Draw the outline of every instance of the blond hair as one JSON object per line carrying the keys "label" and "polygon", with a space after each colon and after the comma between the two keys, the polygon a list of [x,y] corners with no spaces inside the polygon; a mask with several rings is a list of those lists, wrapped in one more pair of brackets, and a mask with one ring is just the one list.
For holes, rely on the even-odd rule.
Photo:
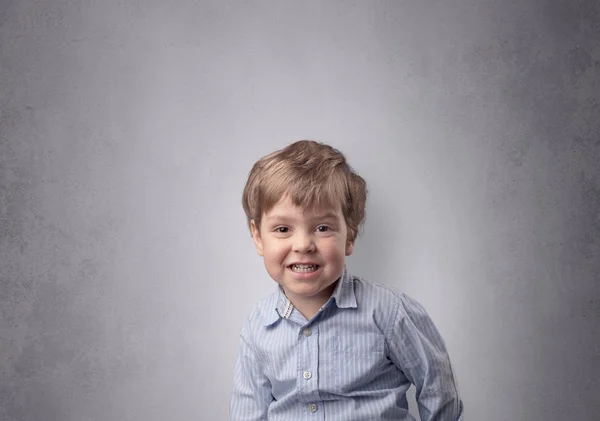
{"label": "blond hair", "polygon": [[250,227],[252,219],[259,229],[263,213],[267,212],[284,197],[289,197],[294,205],[307,209],[325,207],[336,207],[340,204],[348,230],[348,242],[354,242],[364,221],[367,191],[364,179],[354,172],[341,152],[326,144],[310,140],[301,140],[263,157],[253,165],[243,192],[242,203]]}

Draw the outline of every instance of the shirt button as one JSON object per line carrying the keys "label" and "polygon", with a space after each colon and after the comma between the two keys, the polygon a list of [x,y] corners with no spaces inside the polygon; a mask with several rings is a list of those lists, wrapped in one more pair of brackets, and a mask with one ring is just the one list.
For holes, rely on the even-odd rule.
{"label": "shirt button", "polygon": [[308,371],[305,371],[303,374],[304,379],[308,379],[307,380],[311,378],[312,377],[312,373]]}
{"label": "shirt button", "polygon": [[308,405],[308,407],[309,411],[313,413],[317,411],[318,410],[318,406],[316,404],[312,403]]}
{"label": "shirt button", "polygon": [[312,333],[310,328],[305,328],[303,332],[304,336],[309,337],[311,334]]}

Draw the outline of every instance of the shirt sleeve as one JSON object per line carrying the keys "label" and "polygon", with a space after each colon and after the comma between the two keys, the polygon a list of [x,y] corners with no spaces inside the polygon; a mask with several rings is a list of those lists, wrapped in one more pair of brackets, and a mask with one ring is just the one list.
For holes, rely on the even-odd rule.
{"label": "shirt sleeve", "polygon": [[458,395],[449,357],[442,337],[424,308],[415,300],[401,293],[397,312],[387,334],[391,359],[405,375],[416,388],[416,397],[421,421],[463,421],[463,405]]}
{"label": "shirt sleeve", "polygon": [[239,354],[235,367],[233,389],[230,404],[230,421],[258,421],[267,420],[268,408],[273,399],[271,392],[271,385],[268,379],[263,373],[252,349],[244,337],[242,335]]}

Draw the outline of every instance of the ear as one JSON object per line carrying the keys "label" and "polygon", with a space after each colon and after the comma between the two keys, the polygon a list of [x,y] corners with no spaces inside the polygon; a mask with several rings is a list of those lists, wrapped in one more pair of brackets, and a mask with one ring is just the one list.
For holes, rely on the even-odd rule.
{"label": "ear", "polygon": [[354,242],[347,241],[346,246],[345,254],[346,256],[350,256],[352,254],[354,247]]}
{"label": "ear", "polygon": [[254,220],[251,220],[250,226],[253,239],[257,253],[261,256],[263,256],[263,247],[262,240],[260,236],[260,232]]}

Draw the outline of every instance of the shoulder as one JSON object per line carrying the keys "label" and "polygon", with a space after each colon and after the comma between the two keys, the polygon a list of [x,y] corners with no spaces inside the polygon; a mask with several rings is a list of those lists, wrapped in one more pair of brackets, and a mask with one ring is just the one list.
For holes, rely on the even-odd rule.
{"label": "shoulder", "polygon": [[374,305],[381,306],[387,306],[385,305],[396,307],[406,300],[411,298],[396,288],[382,283],[380,283],[357,276],[352,275],[352,280],[357,300],[366,301],[371,301]]}
{"label": "shoulder", "polygon": [[252,339],[261,328],[270,323],[275,319],[276,313],[277,293],[273,292],[268,296],[258,301],[249,312],[241,332],[242,337],[248,341]]}
{"label": "shoulder", "polygon": [[399,319],[423,316],[427,316],[425,309],[416,299],[410,296],[394,287],[385,284],[372,281],[353,275],[352,278],[356,299],[359,306],[363,305],[378,313],[386,319],[388,325],[393,323]]}

